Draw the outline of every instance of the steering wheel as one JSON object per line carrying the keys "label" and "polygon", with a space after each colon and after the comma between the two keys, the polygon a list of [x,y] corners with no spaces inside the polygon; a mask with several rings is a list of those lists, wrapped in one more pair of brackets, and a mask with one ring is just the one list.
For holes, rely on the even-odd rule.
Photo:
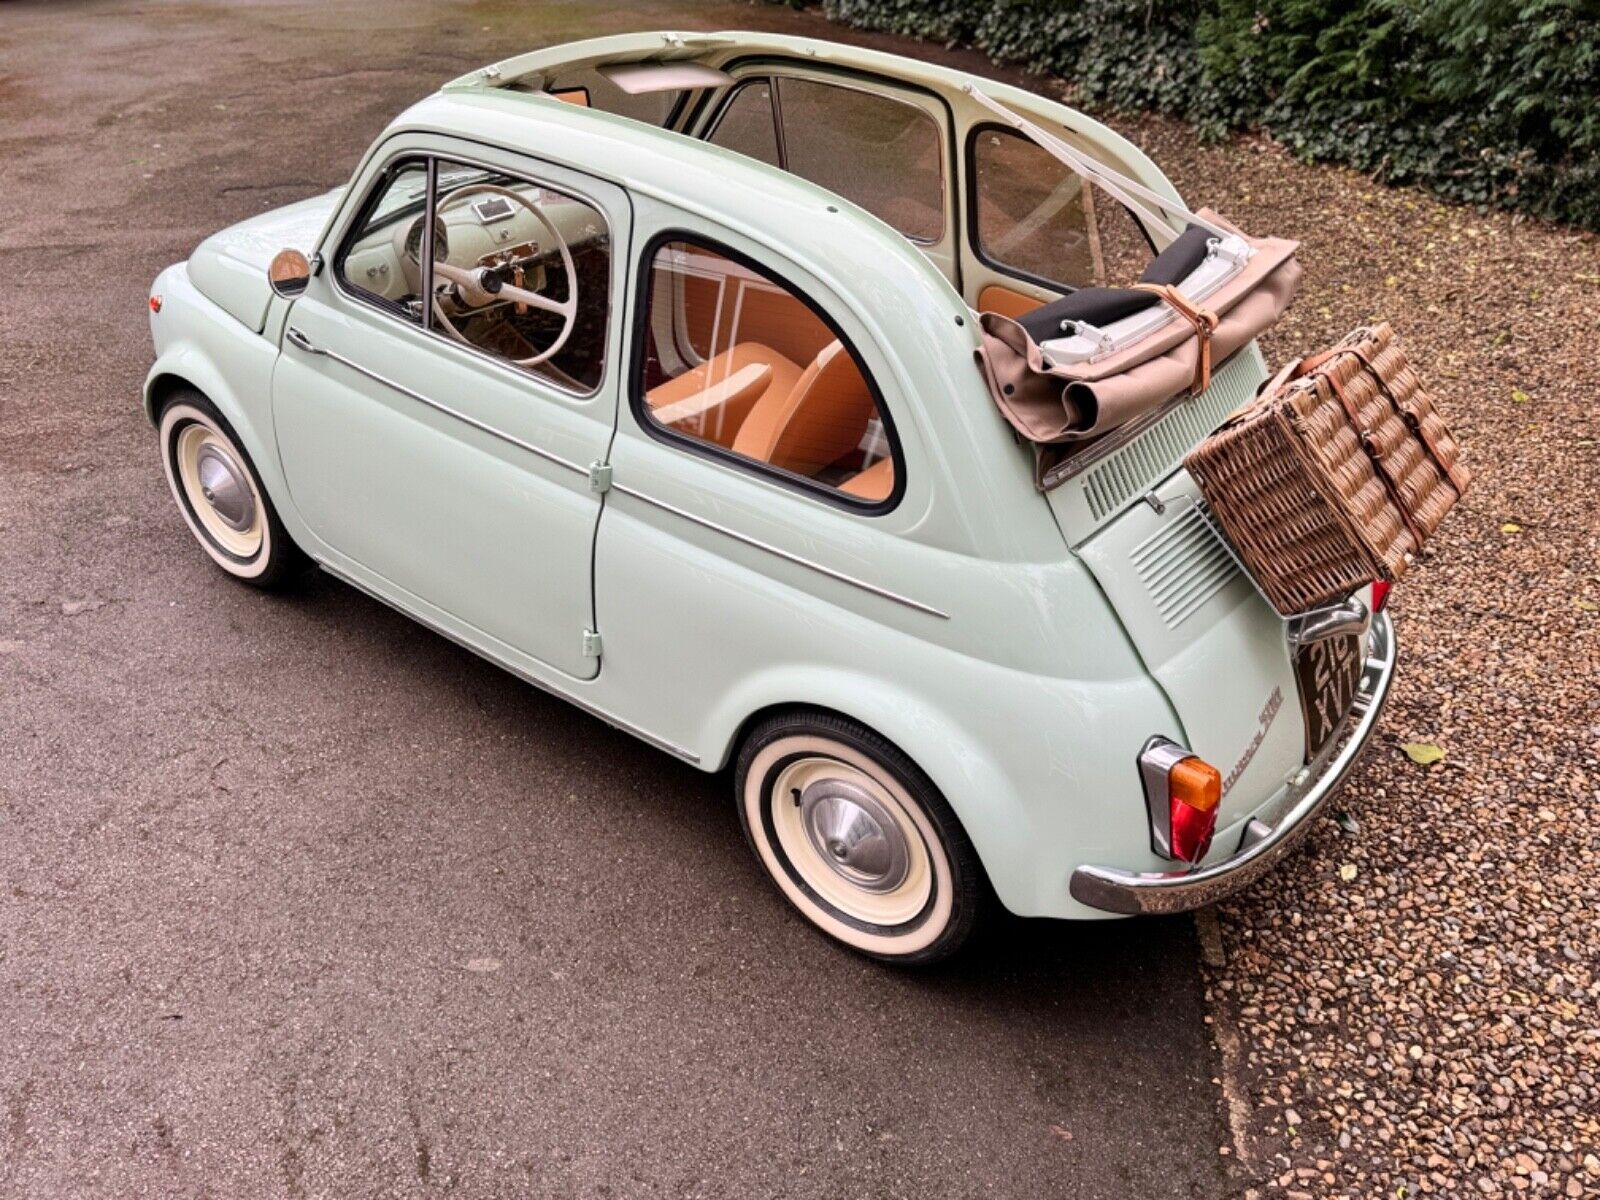
{"label": "steering wheel", "polygon": [[[512,359],[518,366],[531,367],[547,361],[562,348],[574,329],[577,309],[577,277],[571,252],[565,238],[535,203],[519,192],[494,184],[481,183],[463,187],[437,207],[436,216],[459,206],[472,195],[493,193],[525,208],[548,233],[560,256],[567,282],[568,297],[563,301],[554,301],[538,293],[503,281],[496,270],[490,267],[464,268],[436,259],[433,266],[434,273],[455,285],[459,299],[470,308],[478,308],[495,302],[508,300],[560,316],[563,322],[560,332],[551,345],[541,353],[524,359]],[[431,300],[434,314],[442,328],[459,341],[471,344],[449,319],[436,294]]]}

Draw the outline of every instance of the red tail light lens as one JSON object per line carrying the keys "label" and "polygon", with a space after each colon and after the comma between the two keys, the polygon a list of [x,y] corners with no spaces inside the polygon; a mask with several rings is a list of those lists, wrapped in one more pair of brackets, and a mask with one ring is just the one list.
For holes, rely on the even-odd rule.
{"label": "red tail light lens", "polygon": [[1384,610],[1392,585],[1389,581],[1375,580],[1372,585],[1372,610],[1375,614]]}
{"label": "red tail light lens", "polygon": [[1173,765],[1169,773],[1169,799],[1170,843],[1172,857],[1191,864],[1202,859],[1210,848],[1215,828],[1221,796],[1222,780],[1218,769],[1192,755],[1182,759]]}
{"label": "red tail light lens", "polygon": [[149,298],[149,308],[152,313],[160,313],[162,306],[162,297],[153,293]]}

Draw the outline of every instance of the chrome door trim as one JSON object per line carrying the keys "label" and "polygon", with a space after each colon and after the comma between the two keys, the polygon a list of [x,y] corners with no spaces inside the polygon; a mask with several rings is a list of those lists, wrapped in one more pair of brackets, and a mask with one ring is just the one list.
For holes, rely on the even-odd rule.
{"label": "chrome door trim", "polygon": [[698,754],[653,735],[629,722],[489,653],[398,601],[382,594],[326,562],[318,562],[318,567],[326,573],[490,663],[506,671],[522,681],[571,704],[585,713],[656,748],[692,764],[701,762]]}
{"label": "chrome door trim", "polygon": [[463,423],[479,431],[563,468],[588,477],[589,465],[581,465],[499,429],[420,393],[333,350],[315,345],[302,331],[291,325],[286,329],[285,340],[304,352],[316,356],[326,357],[371,380],[440,413]]}
{"label": "chrome door trim", "polygon": [[798,555],[775,545],[744,534],[639,491],[615,480],[609,490],[626,495],[695,524],[794,564],[880,597],[940,619],[949,620],[949,614],[924,603]]}
{"label": "chrome door trim", "polygon": [[[613,482],[610,490],[624,494],[697,525],[853,587],[939,619],[948,620],[949,614],[932,606],[806,558],[772,544],[739,532],[618,482]],[[284,339],[305,353],[328,358],[373,381],[482,432],[575,473],[588,477],[590,469],[489,425],[405,386],[330,349],[317,346],[299,329],[290,325]]]}

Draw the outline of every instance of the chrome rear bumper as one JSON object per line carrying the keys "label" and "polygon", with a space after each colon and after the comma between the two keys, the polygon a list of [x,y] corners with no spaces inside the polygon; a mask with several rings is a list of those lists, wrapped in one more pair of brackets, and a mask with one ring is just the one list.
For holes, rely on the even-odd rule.
{"label": "chrome rear bumper", "polygon": [[1277,819],[1269,824],[1258,816],[1247,823],[1237,850],[1231,857],[1193,869],[1154,873],[1139,873],[1092,865],[1077,867],[1070,880],[1070,895],[1085,905],[1108,912],[1128,915],[1171,913],[1203,907],[1245,887],[1274,867],[1311,830],[1315,813],[1336,792],[1359,757],[1387,697],[1395,666],[1396,651],[1391,622],[1385,614],[1376,614],[1369,629],[1367,655],[1354,702],[1343,726],[1272,806]]}

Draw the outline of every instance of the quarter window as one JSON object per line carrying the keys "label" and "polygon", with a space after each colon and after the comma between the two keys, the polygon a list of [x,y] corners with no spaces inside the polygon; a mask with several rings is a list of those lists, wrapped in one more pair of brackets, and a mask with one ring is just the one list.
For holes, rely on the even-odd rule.
{"label": "quarter window", "polygon": [[972,138],[977,250],[991,263],[1060,287],[1107,286],[1136,280],[1152,256],[1151,246],[1138,223],[1126,209],[1027,138],[1001,127],[981,127]]}
{"label": "quarter window", "polygon": [[643,354],[635,390],[644,419],[659,429],[711,450],[800,479],[861,503],[884,503],[895,493],[897,481],[892,435],[858,356],[802,297],[773,275],[709,247],[685,239],[661,242],[649,260],[643,315]]}
{"label": "quarter window", "polygon": [[851,200],[915,241],[937,242],[946,227],[940,126],[922,108],[881,93],[794,76],[748,81],[736,91],[708,140],[773,164]]}
{"label": "quarter window", "polygon": [[[558,189],[494,169],[441,159],[434,162],[434,193],[429,196],[427,160],[406,160],[387,172],[338,257],[336,269],[347,288],[442,336],[571,391],[588,392],[599,386],[604,367],[611,267],[610,231],[602,214],[586,201]],[[431,238],[432,269],[423,270],[424,248]],[[421,298],[431,286],[430,304]]]}
{"label": "quarter window", "polygon": [[420,319],[421,273],[417,248],[406,241],[413,233],[420,240],[422,215],[426,207],[427,173],[425,161],[413,160],[393,165],[379,182],[354,231],[346,241],[336,267],[343,282],[349,288],[416,321]]}

